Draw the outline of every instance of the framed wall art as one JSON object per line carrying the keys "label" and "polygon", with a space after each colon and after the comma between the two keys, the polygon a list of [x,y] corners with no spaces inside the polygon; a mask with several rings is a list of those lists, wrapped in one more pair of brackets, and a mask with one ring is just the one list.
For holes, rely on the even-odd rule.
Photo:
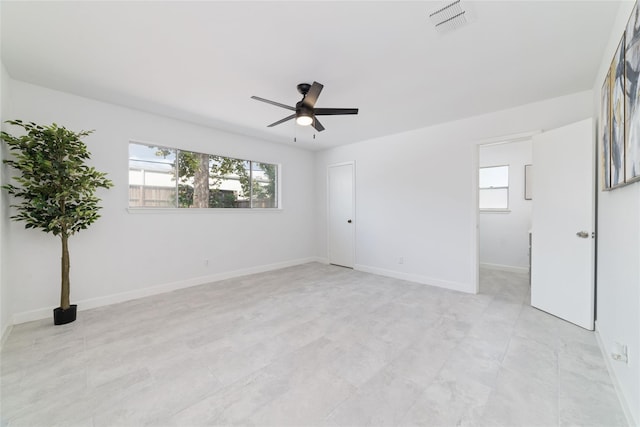
{"label": "framed wall art", "polygon": [[640,179],[640,90],[639,86],[640,62],[640,21],[638,3],[636,2],[627,25],[625,35],[625,182],[632,182]]}
{"label": "framed wall art", "polygon": [[532,178],[533,180],[532,174],[533,170],[531,164],[528,164],[524,166],[525,177],[524,182],[525,182],[524,189],[524,199],[527,200],[532,200]]}
{"label": "framed wall art", "polygon": [[596,131],[599,141],[599,148],[601,156],[600,163],[602,178],[602,190],[610,190],[633,182],[640,181],[640,7],[636,1],[603,83],[601,91],[600,108],[600,114]]}
{"label": "framed wall art", "polygon": [[610,70],[612,80],[611,101],[611,187],[613,188],[624,184],[624,177],[625,167],[624,163],[625,129],[625,114],[624,110],[625,102],[625,82],[624,71],[625,67],[624,52],[625,54],[624,45],[625,37],[623,33],[622,38],[617,48]]}
{"label": "framed wall art", "polygon": [[599,125],[600,135],[601,168],[602,176],[602,189],[607,190],[611,189],[611,131],[611,72],[609,71],[602,86],[601,93],[600,120],[600,127]]}

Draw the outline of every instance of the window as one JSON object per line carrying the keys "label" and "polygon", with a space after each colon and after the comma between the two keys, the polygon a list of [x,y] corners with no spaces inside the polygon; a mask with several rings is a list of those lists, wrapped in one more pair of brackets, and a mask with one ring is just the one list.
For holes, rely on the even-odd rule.
{"label": "window", "polygon": [[160,149],[138,144],[130,144],[129,149],[129,207],[175,207],[176,195],[176,185],[173,172],[176,158],[176,150],[162,149],[162,155],[160,155]]}
{"label": "window", "polygon": [[129,143],[129,207],[200,208],[278,208],[277,184],[278,176],[278,165],[181,150],[173,148],[156,146],[137,143]]}
{"label": "window", "polygon": [[493,167],[481,167],[479,170],[479,208],[482,210],[508,210],[508,204],[509,180],[508,178],[509,166],[497,166]]}

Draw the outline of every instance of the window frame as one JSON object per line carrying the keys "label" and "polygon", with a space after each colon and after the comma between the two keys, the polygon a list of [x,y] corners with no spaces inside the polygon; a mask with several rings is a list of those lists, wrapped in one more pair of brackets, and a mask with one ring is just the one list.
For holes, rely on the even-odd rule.
{"label": "window frame", "polygon": [[[510,176],[509,172],[510,166],[509,164],[500,164],[502,165],[480,166],[478,168],[478,208],[480,212],[487,212],[489,213],[494,212],[503,213],[510,212]],[[507,168],[507,186],[493,186],[483,187],[481,183],[481,179],[480,177],[481,173],[480,171],[484,169],[493,169],[496,168]],[[480,202],[480,192],[483,190],[506,190],[506,207],[492,208],[481,207]]]}
{"label": "window frame", "polygon": [[[128,143],[128,154],[127,158],[128,166],[127,195],[128,193],[127,210],[131,213],[147,213],[152,212],[156,213],[193,212],[203,213],[212,212],[273,212],[282,211],[282,196],[281,185],[282,165],[279,163],[256,160],[244,159],[227,155],[206,153],[144,141],[130,139]],[[187,152],[201,154],[206,154],[209,158],[214,157],[236,160],[247,162],[248,166],[249,186],[249,194],[245,195],[246,199],[250,205],[246,207],[206,207],[202,208],[192,207],[180,207],[179,199],[180,195],[179,187],[181,183],[178,170],[178,160],[181,152]],[[151,148],[170,150],[175,151],[175,160],[170,172],[173,176],[172,180],[175,184],[174,190],[175,194],[172,206],[167,207],[163,206],[131,206],[131,170],[142,170],[139,168],[131,168],[131,161],[149,162],[149,161],[132,158],[131,153],[131,145],[145,146]],[[253,207],[254,202],[253,189],[254,164],[262,164],[271,165],[276,168],[273,199],[275,207]]]}

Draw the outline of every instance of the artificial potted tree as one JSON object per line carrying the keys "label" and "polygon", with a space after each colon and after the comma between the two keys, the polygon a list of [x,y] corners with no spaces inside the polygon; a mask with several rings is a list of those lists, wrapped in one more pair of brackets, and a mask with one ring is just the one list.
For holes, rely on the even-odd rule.
{"label": "artificial potted tree", "polygon": [[11,219],[25,222],[25,228],[39,229],[60,237],[62,246],[61,267],[61,290],[60,307],[54,309],[54,324],[58,325],[73,322],[76,318],[77,305],[70,305],[70,286],[69,273],[70,267],[68,241],[70,236],[86,228],[99,218],[100,200],[94,195],[98,188],[109,188],[113,185],[106,175],[87,165],[86,161],[90,159],[90,154],[81,139],[94,131],[85,131],[75,132],[54,124],[46,126],[16,120],[5,122],[23,128],[26,134],[19,136],[13,136],[5,132],[1,132],[1,139],[6,142],[14,157],[3,161],[19,173],[14,178],[19,185],[6,184],[2,187],[21,202],[10,206],[18,212]]}

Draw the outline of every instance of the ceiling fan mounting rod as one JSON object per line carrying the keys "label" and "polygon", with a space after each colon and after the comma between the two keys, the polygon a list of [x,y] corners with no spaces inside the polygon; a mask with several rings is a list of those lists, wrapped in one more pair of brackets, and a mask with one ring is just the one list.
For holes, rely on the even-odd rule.
{"label": "ceiling fan mounting rod", "polygon": [[301,95],[306,95],[310,89],[311,87],[311,85],[307,83],[301,83],[297,85],[297,89],[299,93],[303,94]]}

